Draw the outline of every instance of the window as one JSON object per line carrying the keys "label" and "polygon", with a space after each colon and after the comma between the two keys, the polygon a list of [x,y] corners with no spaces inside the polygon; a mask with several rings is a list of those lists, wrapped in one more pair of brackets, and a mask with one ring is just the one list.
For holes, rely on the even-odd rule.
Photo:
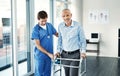
{"label": "window", "polygon": [[12,67],[13,69],[12,54],[13,51],[12,50],[12,46],[11,42],[12,44],[11,37],[12,39],[11,33],[12,35],[11,30],[11,22],[10,24],[11,18],[11,4],[10,0],[0,0],[0,76],[7,76],[9,73],[9,76],[13,76],[13,72],[11,71],[13,71]]}

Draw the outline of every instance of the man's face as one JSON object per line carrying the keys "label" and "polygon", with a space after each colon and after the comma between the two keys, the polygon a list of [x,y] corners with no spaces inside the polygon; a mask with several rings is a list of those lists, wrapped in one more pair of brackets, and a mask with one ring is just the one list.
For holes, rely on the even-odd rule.
{"label": "man's face", "polygon": [[71,22],[71,19],[72,15],[70,11],[66,10],[62,12],[62,17],[65,23],[67,24]]}
{"label": "man's face", "polygon": [[39,20],[39,24],[43,26],[46,24],[47,20],[47,18],[43,19],[41,19]]}

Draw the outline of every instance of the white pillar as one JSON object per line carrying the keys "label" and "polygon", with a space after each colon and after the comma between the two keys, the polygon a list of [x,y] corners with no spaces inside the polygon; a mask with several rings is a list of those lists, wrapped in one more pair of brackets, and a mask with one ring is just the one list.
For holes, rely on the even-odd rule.
{"label": "white pillar", "polygon": [[83,11],[83,0],[71,0],[71,4],[67,7],[71,10],[72,14],[72,19],[77,21],[81,23],[82,25],[82,17],[83,13],[82,15]]}

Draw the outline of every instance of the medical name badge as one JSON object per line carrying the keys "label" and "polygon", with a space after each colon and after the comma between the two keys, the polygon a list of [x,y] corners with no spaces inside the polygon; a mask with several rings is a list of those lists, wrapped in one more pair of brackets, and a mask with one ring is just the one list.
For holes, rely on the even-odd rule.
{"label": "medical name badge", "polygon": [[50,38],[49,34],[47,37],[48,38]]}

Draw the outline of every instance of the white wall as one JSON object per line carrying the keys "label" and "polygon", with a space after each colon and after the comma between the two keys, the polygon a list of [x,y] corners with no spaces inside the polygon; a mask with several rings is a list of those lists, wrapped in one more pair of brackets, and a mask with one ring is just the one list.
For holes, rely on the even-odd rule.
{"label": "white wall", "polygon": [[[118,55],[118,28],[120,28],[120,14],[119,16],[120,12],[120,0],[83,0],[83,25],[87,39],[88,38],[90,37],[90,33],[93,32],[97,32],[101,33],[100,49],[100,56],[102,56],[117,57]],[[88,12],[91,10],[95,10],[102,11],[100,10],[105,10],[107,9],[109,13],[109,22],[107,23],[99,23],[101,22],[95,23],[90,23],[88,20]]]}
{"label": "white wall", "polygon": [[83,1],[81,0],[71,0],[71,3],[68,8],[71,10],[72,14],[72,19],[77,21],[82,24],[82,17],[83,11],[82,13],[83,7]]}

